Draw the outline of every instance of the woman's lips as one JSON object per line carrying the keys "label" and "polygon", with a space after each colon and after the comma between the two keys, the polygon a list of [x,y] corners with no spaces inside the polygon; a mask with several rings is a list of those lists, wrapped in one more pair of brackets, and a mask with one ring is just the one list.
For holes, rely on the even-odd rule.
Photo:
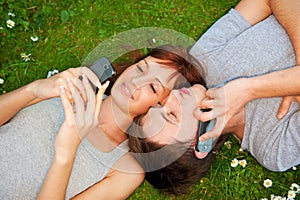
{"label": "woman's lips", "polygon": [[121,87],[122,89],[123,94],[124,94],[131,99],[133,99],[133,97],[130,91],[130,90],[124,82]]}

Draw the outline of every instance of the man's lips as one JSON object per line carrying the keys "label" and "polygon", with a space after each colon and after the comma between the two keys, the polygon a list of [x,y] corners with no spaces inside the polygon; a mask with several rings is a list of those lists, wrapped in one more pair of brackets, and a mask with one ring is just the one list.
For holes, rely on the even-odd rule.
{"label": "man's lips", "polygon": [[191,96],[190,91],[186,88],[182,88],[179,90],[181,94],[186,94],[190,96]]}

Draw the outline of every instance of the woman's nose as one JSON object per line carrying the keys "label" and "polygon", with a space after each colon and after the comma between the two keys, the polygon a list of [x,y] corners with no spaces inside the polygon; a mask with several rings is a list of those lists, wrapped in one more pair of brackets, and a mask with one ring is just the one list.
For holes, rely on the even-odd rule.
{"label": "woman's nose", "polygon": [[150,79],[145,76],[139,76],[132,78],[132,82],[133,84],[136,88],[140,88],[150,83],[151,83]]}

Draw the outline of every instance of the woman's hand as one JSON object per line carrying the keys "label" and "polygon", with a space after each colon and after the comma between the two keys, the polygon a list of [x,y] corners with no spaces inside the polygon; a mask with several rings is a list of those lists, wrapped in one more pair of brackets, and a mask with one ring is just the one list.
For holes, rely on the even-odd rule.
{"label": "woman's hand", "polygon": [[85,75],[82,75],[82,81],[77,78],[73,84],[69,79],[67,82],[68,89],[73,97],[71,102],[68,97],[66,91],[65,86],[60,86],[60,94],[65,114],[65,119],[57,136],[55,142],[55,150],[56,156],[61,156],[61,158],[66,158],[75,156],[77,148],[80,143],[81,139],[85,137],[93,131],[98,131],[98,125],[99,121],[98,119],[103,95],[108,85],[108,82],[100,88],[96,96],[91,86],[88,79]]}
{"label": "woman's hand", "polygon": [[[33,95],[37,98],[41,100],[43,100],[55,97],[59,97],[59,87],[64,85],[65,91],[69,99],[72,99],[72,95],[70,90],[68,88],[68,84],[66,80],[68,80],[74,83],[76,82],[81,75],[86,75],[86,76],[94,85],[98,87],[101,85],[99,80],[97,76],[90,69],[86,67],[80,67],[76,68],[70,68],[58,74],[49,78],[38,80],[31,83],[31,88]],[[80,91],[84,93],[85,91],[83,88],[83,86],[82,82],[79,82],[76,86]],[[85,98],[86,94],[82,96]]]}

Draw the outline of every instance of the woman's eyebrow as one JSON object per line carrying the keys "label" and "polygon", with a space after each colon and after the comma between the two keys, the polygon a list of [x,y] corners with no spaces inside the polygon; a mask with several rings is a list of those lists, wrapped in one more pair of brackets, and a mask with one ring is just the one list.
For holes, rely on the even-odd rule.
{"label": "woman's eyebrow", "polygon": [[150,67],[147,61],[145,60],[147,59],[142,60],[145,62],[147,68],[149,69]]}
{"label": "woman's eyebrow", "polygon": [[165,87],[162,83],[158,78],[155,78],[156,82],[160,83],[158,84],[161,85],[163,91],[161,92],[164,93],[165,91]]}

